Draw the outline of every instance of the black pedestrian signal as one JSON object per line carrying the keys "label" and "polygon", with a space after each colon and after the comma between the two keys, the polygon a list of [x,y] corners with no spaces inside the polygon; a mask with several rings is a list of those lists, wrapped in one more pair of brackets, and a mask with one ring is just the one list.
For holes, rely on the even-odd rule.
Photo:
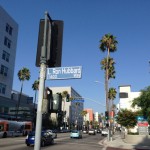
{"label": "black pedestrian signal", "polygon": [[107,111],[105,111],[105,119],[108,120],[109,120],[109,112]]}
{"label": "black pedestrian signal", "polygon": [[58,94],[53,94],[53,99],[51,112],[57,112],[61,111],[62,102],[62,98],[61,94],[57,93]]}
{"label": "black pedestrian signal", "polygon": [[70,95],[68,93],[66,96],[66,102],[69,102],[70,100]]}

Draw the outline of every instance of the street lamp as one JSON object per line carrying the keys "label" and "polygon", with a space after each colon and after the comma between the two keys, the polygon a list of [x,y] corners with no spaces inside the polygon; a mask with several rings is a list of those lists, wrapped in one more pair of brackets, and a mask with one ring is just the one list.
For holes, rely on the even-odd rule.
{"label": "street lamp", "polygon": [[[93,82],[101,84],[104,86],[105,89],[105,84],[104,83],[97,80]],[[107,108],[108,107],[107,104],[106,94],[105,92],[105,96],[106,106],[106,111],[108,111]]]}

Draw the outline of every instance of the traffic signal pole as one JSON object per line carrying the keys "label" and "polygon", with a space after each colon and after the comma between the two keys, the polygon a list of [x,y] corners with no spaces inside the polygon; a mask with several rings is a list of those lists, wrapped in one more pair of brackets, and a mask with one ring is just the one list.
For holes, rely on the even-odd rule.
{"label": "traffic signal pole", "polygon": [[36,124],[35,137],[35,141],[34,150],[40,150],[41,144],[41,137],[42,121],[42,103],[44,92],[45,83],[46,75],[46,51],[47,53],[46,45],[47,31],[48,23],[47,23],[48,18],[48,14],[49,13],[45,12],[45,20],[44,31],[43,44],[41,52],[40,65],[40,71],[39,88],[38,105],[37,111]]}

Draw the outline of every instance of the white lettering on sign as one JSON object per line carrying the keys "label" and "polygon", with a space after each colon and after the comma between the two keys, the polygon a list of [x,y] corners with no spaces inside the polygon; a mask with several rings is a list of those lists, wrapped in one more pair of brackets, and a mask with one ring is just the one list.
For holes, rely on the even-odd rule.
{"label": "white lettering on sign", "polygon": [[77,66],[73,67],[64,67],[48,68],[47,71],[47,79],[62,79],[77,78],[81,78],[82,68],[81,66]]}
{"label": "white lettering on sign", "polygon": [[69,73],[74,74],[81,74],[81,70],[79,67],[78,69],[74,68],[68,68],[70,67],[66,68],[62,68],[60,71],[59,67],[57,70],[57,68],[53,68],[53,74],[71,74]]}

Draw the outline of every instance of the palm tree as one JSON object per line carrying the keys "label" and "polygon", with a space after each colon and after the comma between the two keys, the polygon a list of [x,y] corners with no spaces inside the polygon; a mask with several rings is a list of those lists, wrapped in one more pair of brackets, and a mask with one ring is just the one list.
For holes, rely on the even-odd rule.
{"label": "palm tree", "polygon": [[[113,78],[115,78],[115,72],[116,74],[115,70],[115,66],[114,68],[115,63],[114,59],[110,57],[108,59],[108,79]],[[101,69],[106,71],[107,62],[107,58],[104,58],[101,62]]]}
{"label": "palm tree", "polygon": [[[84,119],[84,116],[85,118],[87,114],[87,112],[88,111],[84,110],[81,112],[81,117],[82,115]],[[86,118],[85,119],[84,122],[85,123],[86,122]],[[86,126],[85,125],[85,127],[86,127]]]}
{"label": "palm tree", "polygon": [[32,88],[35,92],[34,104],[33,111],[34,115],[33,113],[33,121],[35,125],[34,119],[35,121],[35,115],[36,117],[35,112],[35,107],[36,99],[37,91],[39,88],[39,80],[35,80],[33,84],[32,83]]}
{"label": "palm tree", "polygon": [[23,83],[25,80],[29,80],[30,78],[30,73],[29,69],[28,69],[24,67],[22,69],[18,71],[18,77],[21,82],[21,88],[18,101],[16,112],[16,119],[18,119],[18,111],[20,104],[22,92],[23,87]]}
{"label": "palm tree", "polygon": [[[116,97],[117,92],[115,88],[111,87],[112,88],[109,88],[108,96],[109,100],[112,100],[113,101]],[[113,107],[113,104],[112,105]]]}
{"label": "palm tree", "polygon": [[110,101],[111,99],[111,106],[110,107],[114,114],[114,108],[115,104],[114,106],[113,102],[116,97],[117,92],[115,88],[109,88],[108,97]]}
{"label": "palm tree", "polygon": [[[39,80],[35,80],[33,84],[32,83],[32,88],[35,92],[35,94],[34,105],[36,103],[36,99],[37,91],[39,88]],[[35,107],[34,106],[34,108],[35,108]]]}
{"label": "palm tree", "polygon": [[106,65],[105,78],[105,83],[106,99],[106,107],[107,111],[109,111],[109,107],[108,94],[108,88],[109,90],[108,85],[108,79],[109,81],[108,76],[108,61],[110,54],[110,52],[113,52],[117,50],[117,47],[116,46],[118,42],[116,41],[116,37],[112,36],[114,35],[109,34],[105,34],[100,41],[100,45],[99,47],[102,52],[108,51],[107,52],[107,61]]}

